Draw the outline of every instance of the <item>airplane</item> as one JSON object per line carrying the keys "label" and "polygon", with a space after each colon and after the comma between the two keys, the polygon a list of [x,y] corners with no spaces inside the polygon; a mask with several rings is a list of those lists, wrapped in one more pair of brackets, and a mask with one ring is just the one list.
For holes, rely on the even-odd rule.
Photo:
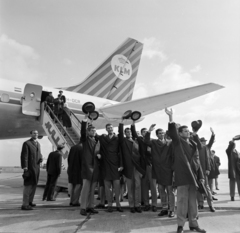
{"label": "airplane", "polygon": [[[64,152],[63,168],[67,171],[67,156],[72,145],[76,144],[80,138],[81,122],[85,115],[81,107],[87,102],[93,103],[99,115],[98,119],[94,122],[94,126],[98,129],[103,129],[108,122],[112,123],[115,127],[121,122],[123,114],[129,111],[133,112],[137,111],[141,117],[139,121],[150,114],[163,109],[209,93],[224,88],[221,85],[210,83],[175,91],[143,98],[132,100],[133,93],[143,48],[143,44],[135,39],[128,38],[113,52],[84,80],[80,83],[69,87],[54,88],[28,83],[23,83],[2,79],[0,79],[0,139],[13,139],[29,137],[29,131],[33,129],[38,130],[39,134],[39,138],[47,136],[55,148],[58,143],[63,143],[69,145]],[[61,122],[55,123],[47,112],[44,106],[44,102],[50,91],[56,98],[60,89],[63,90],[69,108],[72,114],[71,119],[73,126],[73,131],[67,131],[61,126]],[[60,183],[66,187],[66,179]],[[125,124],[129,124],[133,121],[127,119]],[[63,134],[63,130],[67,134],[67,138]]]}

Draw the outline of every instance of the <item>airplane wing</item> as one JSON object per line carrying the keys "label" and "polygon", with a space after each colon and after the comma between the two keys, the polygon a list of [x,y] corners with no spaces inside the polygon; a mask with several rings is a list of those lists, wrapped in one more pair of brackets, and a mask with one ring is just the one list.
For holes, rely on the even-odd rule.
{"label": "airplane wing", "polygon": [[123,113],[129,110],[142,112],[141,113],[143,117],[147,115],[166,108],[195,98],[209,93],[220,89],[225,87],[212,83],[207,84],[201,85],[189,88],[179,90],[167,93],[157,95],[149,97],[139,99],[126,102],[119,103],[112,105],[108,105],[101,108],[99,110],[106,118],[113,119],[118,119],[122,117]]}

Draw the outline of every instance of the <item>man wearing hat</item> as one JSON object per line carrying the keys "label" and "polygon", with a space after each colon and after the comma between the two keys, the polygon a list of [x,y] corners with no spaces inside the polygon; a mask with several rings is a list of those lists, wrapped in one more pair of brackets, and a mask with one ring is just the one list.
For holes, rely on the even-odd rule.
{"label": "man wearing hat", "polygon": [[38,141],[37,140],[38,136],[38,132],[37,130],[33,130],[29,133],[31,133],[31,139],[28,140],[23,143],[21,155],[21,166],[24,171],[23,177],[24,179],[23,201],[23,203],[21,209],[24,210],[31,210],[33,209],[31,208],[36,206],[36,204],[33,204],[33,201],[38,181],[40,172],[40,164],[42,161],[42,157],[40,145]]}
{"label": "man wearing hat", "polygon": [[61,89],[59,92],[59,96],[63,103],[63,104],[66,103],[66,98],[63,94],[63,91]]}
{"label": "man wearing hat", "polygon": [[[215,212],[215,208],[213,206],[213,200],[217,199],[212,197],[212,193],[209,182],[208,183],[209,179],[211,183],[211,179],[208,178],[210,171],[214,169],[211,164],[212,164],[213,160],[211,163],[211,153],[210,151],[215,139],[215,134],[211,127],[210,130],[212,134],[208,144],[206,144],[207,140],[204,137],[200,138],[200,142],[197,133],[198,132],[194,132],[194,135],[193,139],[197,144],[201,143],[202,148],[199,151],[199,155],[201,166],[204,176],[205,181],[205,185],[207,192],[207,201],[211,212]],[[204,200],[203,193],[202,195],[199,191],[197,195],[198,203],[198,207],[199,209],[203,209],[204,207]],[[194,127],[193,130],[194,131]]]}
{"label": "man wearing hat", "polygon": [[61,172],[62,160],[62,150],[64,147],[64,145],[58,145],[56,151],[50,153],[48,157],[46,166],[47,174],[47,180],[45,188],[43,195],[43,202],[47,197],[47,201],[55,201],[55,199],[53,197],[55,188],[57,181],[58,178]]}

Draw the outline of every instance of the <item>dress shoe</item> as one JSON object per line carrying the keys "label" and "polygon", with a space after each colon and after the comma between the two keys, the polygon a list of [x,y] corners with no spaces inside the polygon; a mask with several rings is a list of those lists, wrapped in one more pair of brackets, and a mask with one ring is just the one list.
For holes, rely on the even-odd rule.
{"label": "dress shoe", "polygon": [[209,208],[211,212],[215,212],[216,211],[214,207],[213,206],[209,206]]}
{"label": "dress shoe", "polygon": [[198,205],[198,208],[199,210],[204,208],[203,205]]}
{"label": "dress shoe", "polygon": [[143,209],[143,211],[149,211],[150,209],[150,205],[145,205]]}
{"label": "dress shoe", "polygon": [[174,211],[169,211],[168,216],[170,218],[175,217],[175,215]]}
{"label": "dress shoe", "polygon": [[216,195],[217,193],[213,191],[212,194],[212,195]]}
{"label": "dress shoe", "polygon": [[73,204],[71,203],[68,204],[71,206],[73,206]]}
{"label": "dress shoe", "polygon": [[216,190],[219,190],[219,188],[216,188]]}
{"label": "dress shoe", "polygon": [[168,215],[168,210],[166,209],[165,209],[161,210],[161,212],[157,215],[159,216],[163,216]]}
{"label": "dress shoe", "polygon": [[86,216],[87,216],[87,213],[85,209],[81,209],[80,212],[81,215]]}
{"label": "dress shoe", "polygon": [[99,204],[95,206],[95,208],[100,209],[104,209],[105,207],[105,205],[104,204],[100,204],[99,202]]}
{"label": "dress shoe", "polygon": [[88,208],[86,211],[86,212],[94,214],[98,214],[99,212],[93,208]]}
{"label": "dress shoe", "polygon": [[157,207],[156,206],[152,206],[152,210],[153,212],[157,212]]}
{"label": "dress shoe", "polygon": [[113,208],[110,206],[107,207],[107,212],[111,212],[109,213],[113,212]]}
{"label": "dress shoe", "polygon": [[46,199],[46,197],[44,197],[43,196],[42,201],[45,201]]}
{"label": "dress shoe", "polygon": [[234,197],[231,197],[231,201],[235,201]]}
{"label": "dress shoe", "polygon": [[213,196],[212,197],[213,200],[219,200]]}
{"label": "dress shoe", "polygon": [[192,231],[199,232],[206,233],[206,230],[202,229],[198,227],[190,227],[191,232]]}
{"label": "dress shoe", "polygon": [[130,210],[131,213],[135,213],[135,208],[133,207],[131,207]]}
{"label": "dress shoe", "polygon": [[35,204],[31,202],[30,201],[29,206],[34,207],[36,207],[36,204]]}
{"label": "dress shoe", "polygon": [[122,207],[118,207],[115,209],[119,212],[123,212],[123,211]]}
{"label": "dress shoe", "polygon": [[52,199],[54,198],[50,199],[47,199],[47,201],[56,201],[56,199]]}
{"label": "dress shoe", "polygon": [[80,205],[80,203],[72,204],[71,202],[72,205],[71,206],[75,207],[79,207]]}
{"label": "dress shoe", "polygon": [[139,213],[142,213],[142,211],[141,207],[135,207],[135,211]]}
{"label": "dress shoe", "polygon": [[21,210],[32,210],[34,209],[30,206],[21,206]]}
{"label": "dress shoe", "polygon": [[183,227],[182,226],[178,226],[177,231],[177,233],[183,233]]}

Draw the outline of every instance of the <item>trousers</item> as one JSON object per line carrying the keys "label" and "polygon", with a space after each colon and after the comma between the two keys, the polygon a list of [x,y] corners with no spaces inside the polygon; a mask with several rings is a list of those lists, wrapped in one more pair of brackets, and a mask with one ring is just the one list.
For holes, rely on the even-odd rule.
{"label": "trousers", "polygon": [[235,191],[236,183],[238,188],[238,193],[240,197],[240,178],[236,178],[238,179],[229,179],[230,194],[231,197],[234,197],[235,195]]}
{"label": "trousers", "polygon": [[[212,206],[213,206],[212,192],[208,182],[208,178],[205,174],[205,186],[208,194],[207,196],[207,200],[209,207]],[[198,204],[202,206],[204,206],[204,195],[199,192],[197,192],[197,196]]]}
{"label": "trousers", "polygon": [[159,184],[158,187],[159,187],[159,191],[161,199],[162,207],[164,209],[168,209],[168,203],[169,205],[169,209],[170,211],[174,211],[175,207],[175,197],[174,193],[173,188],[172,186],[164,186]]}
{"label": "trousers", "polygon": [[136,168],[134,167],[132,175],[132,178],[130,179],[126,177],[127,188],[128,190],[128,199],[129,205],[131,208],[134,207],[139,207],[141,203],[141,179],[142,175],[138,172]]}
{"label": "trousers", "polygon": [[144,177],[143,179],[142,177],[142,189],[143,199],[144,205],[149,205],[149,183],[150,185],[151,194],[152,202],[152,206],[157,206],[157,196],[156,183],[156,179],[152,179],[152,168],[151,166],[147,166],[146,169],[146,173]]}
{"label": "trousers", "polygon": [[177,220],[178,226],[182,226],[183,227],[186,221],[186,217],[188,213],[189,223],[189,227],[198,227],[197,217],[198,213],[197,200],[197,191],[195,186],[193,185],[186,185],[182,186],[178,186],[177,189]]}
{"label": "trousers", "polygon": [[72,188],[70,194],[70,203],[75,204],[79,204],[79,201],[81,189],[81,184],[72,184]]}
{"label": "trousers", "polygon": [[47,179],[47,180],[44,191],[43,195],[43,199],[47,198],[47,200],[49,200],[53,199],[53,197],[57,181],[58,177],[58,175],[52,175],[48,174]]}
{"label": "trousers", "polygon": [[26,185],[28,186],[24,186],[23,191],[23,200],[22,205],[25,206],[29,206],[29,203],[32,203],[33,201],[37,186],[38,185]]}
{"label": "trousers", "polygon": [[94,193],[97,182],[93,182],[89,180],[85,179],[83,179],[83,185],[81,195],[80,197],[81,209],[92,208],[94,207]]}
{"label": "trousers", "polygon": [[114,181],[108,180],[104,180],[105,190],[106,197],[108,202],[108,205],[109,207],[112,206],[113,199],[113,195],[112,191],[114,187],[115,194],[116,204],[117,207],[120,207],[120,203],[119,199],[120,193],[120,180],[112,180]]}

